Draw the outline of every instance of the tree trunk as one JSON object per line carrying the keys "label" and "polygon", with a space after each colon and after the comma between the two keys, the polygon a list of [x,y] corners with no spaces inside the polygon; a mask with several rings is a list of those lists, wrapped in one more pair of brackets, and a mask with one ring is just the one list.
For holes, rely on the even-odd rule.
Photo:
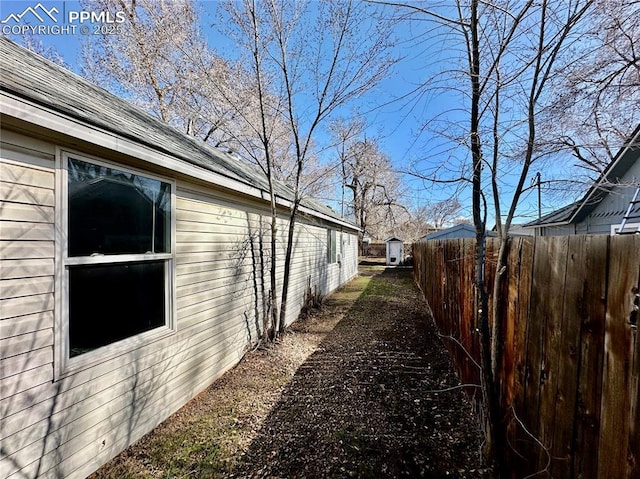
{"label": "tree trunk", "polygon": [[[474,225],[476,230],[476,271],[475,275],[476,323],[480,333],[481,373],[481,385],[483,401],[482,412],[485,434],[485,440],[483,452],[486,462],[496,464],[497,454],[501,447],[497,432],[500,417],[495,384],[495,379],[492,373],[491,362],[491,334],[489,326],[488,297],[485,283],[486,231],[486,204],[482,215],[483,198],[482,193],[482,148],[479,129],[480,123],[480,72],[478,0],[473,0],[471,4],[469,59],[471,86],[472,90],[470,128],[473,173],[472,182],[472,205]],[[496,469],[499,476],[501,467],[498,462]]]}
{"label": "tree trunk", "polygon": [[504,282],[508,277],[508,261],[509,241],[505,227],[503,235],[500,239],[500,244],[497,261],[496,272],[494,279],[492,306],[493,315],[492,319],[491,368],[492,375],[495,379],[499,377],[500,367],[503,345],[501,340],[502,336],[503,321],[502,308],[500,308],[500,295]]}
{"label": "tree trunk", "polygon": [[271,321],[270,330],[265,332],[267,338],[272,341],[277,337],[279,330],[279,316],[278,309],[277,286],[277,260],[277,209],[274,190],[270,180],[271,204],[271,229],[270,248],[271,254],[270,277],[270,292],[269,297],[270,301],[269,305]]}
{"label": "tree trunk", "polygon": [[287,309],[288,291],[294,239],[295,222],[299,203],[296,199],[292,207],[289,224],[286,250],[284,266],[284,273],[280,309],[280,318],[277,331],[279,332],[284,329]]}

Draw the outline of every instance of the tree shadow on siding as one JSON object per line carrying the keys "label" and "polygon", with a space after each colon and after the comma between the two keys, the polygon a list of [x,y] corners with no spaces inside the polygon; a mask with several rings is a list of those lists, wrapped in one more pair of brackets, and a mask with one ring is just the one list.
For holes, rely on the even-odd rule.
{"label": "tree shadow on siding", "polygon": [[[53,327],[55,271],[43,276],[41,270],[9,268],[11,260],[54,260],[52,251],[57,237],[64,238],[67,232],[56,230],[53,205],[42,204],[42,187],[38,196],[20,184],[29,184],[28,178],[15,177],[5,193],[8,199],[26,207],[30,218],[16,218],[18,224],[34,224],[31,228],[12,227],[10,237],[2,237],[4,252],[14,247],[20,256],[12,257],[3,256],[3,280],[13,281],[3,286],[3,299],[21,302],[22,306],[13,312],[7,308],[3,317],[3,338],[10,347],[3,348],[0,359],[1,387],[0,416],[2,420],[0,431],[0,475],[20,478],[51,477],[67,477],[72,471],[87,470],[87,464],[99,465],[100,458],[108,459],[135,440],[145,422],[158,423],[153,411],[162,411],[166,404],[164,375],[180,363],[180,358],[169,358],[164,350],[159,349],[150,368],[148,358],[140,357],[137,350],[131,353],[133,360],[112,370],[97,364],[75,374],[56,379],[54,373],[54,347],[61,347],[55,343]],[[49,289],[45,290],[38,286],[48,279],[52,280]],[[34,277],[37,281],[37,294],[33,293]],[[191,371],[197,371],[201,365],[197,362]],[[86,462],[78,461],[80,451]],[[24,250],[25,244],[32,249]],[[41,299],[48,294],[50,299]],[[5,211],[0,209],[3,219]],[[42,301],[34,302],[38,296]]]}
{"label": "tree shadow on siding", "polygon": [[[55,427],[52,418],[59,402],[60,385],[52,383],[53,367],[53,272],[43,276],[47,261],[53,262],[54,225],[53,188],[34,188],[28,174],[31,168],[27,165],[20,176],[16,176],[17,168],[6,179],[8,187],[4,192],[0,215],[8,223],[2,235],[2,296],[3,302],[2,327],[2,346],[0,350],[0,414],[2,426],[0,430],[0,471],[7,475],[15,473],[19,477],[36,477],[42,469],[42,456],[51,449],[55,453],[59,437],[54,434]],[[25,423],[24,416],[44,418],[32,424]],[[17,208],[12,214],[6,210]]]}
{"label": "tree shadow on siding", "polygon": [[247,229],[247,236],[235,243],[230,254],[233,271],[233,280],[227,287],[228,292],[234,300],[246,299],[247,295],[250,295],[251,308],[242,312],[246,329],[248,348],[259,343],[266,328],[265,321],[269,313],[268,294],[266,289],[265,276],[268,272],[271,262],[268,251],[265,251],[265,226],[263,216],[256,214],[253,219],[249,213],[245,213],[245,217]]}

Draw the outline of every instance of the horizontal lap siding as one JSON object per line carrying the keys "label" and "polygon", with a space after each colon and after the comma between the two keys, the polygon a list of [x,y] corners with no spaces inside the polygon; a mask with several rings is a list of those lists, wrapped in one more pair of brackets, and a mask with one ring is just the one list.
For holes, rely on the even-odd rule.
{"label": "horizontal lap siding", "polygon": [[289,289],[288,308],[286,323],[289,324],[296,320],[303,304],[308,287],[315,288],[323,295],[327,295],[357,274],[357,235],[350,235],[344,231],[341,238],[340,232],[337,233],[337,240],[342,242],[342,254],[340,263],[327,264],[327,228],[305,224],[297,224],[296,231]]}
{"label": "horizontal lap siding", "polygon": [[[52,325],[53,317],[38,317],[30,303],[46,302],[52,282],[38,278],[28,289],[20,278],[8,279],[6,291],[16,295],[31,289],[34,300],[11,306],[13,310],[25,314],[31,329],[12,322],[8,328],[3,327],[3,343],[8,331],[16,335],[10,339],[12,349],[17,352],[28,349],[29,342],[39,350],[29,355],[39,378],[46,378],[48,384],[34,384],[31,380],[3,382],[11,387],[11,396],[2,400],[3,422],[2,438],[4,451],[10,456],[0,460],[1,476],[18,477],[39,472],[42,476],[61,474],[71,477],[83,477],[151,429],[239,361],[250,339],[245,316],[254,309],[252,298],[243,291],[250,268],[246,260],[238,261],[237,247],[248,233],[240,222],[242,212],[180,197],[179,192],[176,207],[177,224],[176,267],[176,334],[52,383],[51,352],[43,357],[40,346],[52,341],[52,336],[37,330],[38,324]],[[43,249],[30,240],[21,245],[5,247],[3,251],[37,257]],[[15,374],[25,365],[9,357],[6,370]],[[180,270],[183,263],[198,267],[200,277],[192,278],[190,272]],[[205,234],[198,234],[198,227],[192,224],[195,214]],[[45,358],[49,366],[44,376],[42,369]],[[31,391],[21,391],[20,385],[30,386]],[[253,327],[251,340],[258,338]]]}
{"label": "horizontal lap siding", "polygon": [[[0,252],[1,256],[0,363],[2,428],[0,432],[4,455],[0,459],[0,477],[32,477],[37,473],[43,477],[84,477],[161,422],[240,360],[250,342],[257,341],[262,309],[261,281],[268,292],[268,268],[260,278],[258,236],[262,230],[263,247],[269,252],[269,213],[238,203],[235,198],[216,199],[182,189],[190,185],[178,184],[176,205],[175,300],[175,333],[142,345],[136,349],[53,382],[54,268],[54,178],[53,147],[37,143],[49,155],[24,149],[14,154],[3,146],[3,157],[11,156],[3,165],[0,187]],[[296,227],[297,242],[293,258],[288,323],[297,318],[308,280],[326,294],[355,273],[357,238],[352,236],[350,254],[343,250],[343,264],[326,265],[326,227],[307,224]],[[280,287],[285,251],[286,221],[279,221],[278,269]],[[248,240],[250,231],[255,235],[253,259]]]}
{"label": "horizontal lap siding", "polygon": [[21,136],[3,131],[0,152],[0,382],[0,415],[3,424],[0,433],[4,454],[0,461],[0,477],[7,476],[19,462],[15,455],[4,456],[12,450],[13,441],[5,439],[9,429],[20,431],[28,430],[31,424],[40,419],[28,409],[18,406],[22,398],[29,396],[33,402],[32,392],[50,386],[53,374],[54,258],[54,204],[55,168],[53,146],[28,140]]}
{"label": "horizontal lap siding", "polygon": [[[47,446],[40,465],[44,470],[61,471],[68,475],[82,477],[109,459],[123,448],[134,442],[179,408],[241,359],[250,341],[257,339],[253,318],[253,296],[246,293],[246,277],[250,271],[250,255],[238,260],[248,230],[247,215],[239,209],[221,206],[205,198],[197,199],[178,190],[176,201],[176,334],[138,350],[131,361],[125,362],[99,376],[97,388],[95,378],[74,388],[79,399],[52,416],[54,423],[67,424],[63,430],[64,441],[56,447]],[[28,431],[16,436],[28,452],[32,436],[36,437],[49,425],[46,417]],[[88,387],[100,390],[89,396],[85,394]],[[56,467],[57,457],[66,458]],[[29,469],[34,470],[39,464],[30,464]],[[54,395],[49,402],[60,401]],[[44,403],[42,413],[49,409]]]}
{"label": "horizontal lap siding", "polygon": [[309,286],[317,288],[324,294],[330,289],[326,281],[325,269],[327,261],[326,229],[304,224],[297,224],[294,236],[294,247],[292,255],[292,263],[290,273],[287,307],[286,324],[291,324],[297,317],[305,298],[305,294]]}
{"label": "horizontal lap siding", "polygon": [[[54,170],[53,151],[37,152],[7,142],[3,134],[0,165],[0,262],[0,377],[5,377],[28,371],[31,365],[41,363],[30,358],[30,351],[53,347],[53,326],[51,321],[54,304],[53,298],[54,222],[53,208]],[[13,378],[14,387],[20,388],[20,379]],[[3,396],[19,391],[13,389],[9,392],[3,390]],[[47,361],[52,363],[52,356]],[[48,163],[43,160],[46,155]]]}
{"label": "horizontal lap siding", "polygon": [[[248,212],[236,207],[225,205],[220,201],[196,194],[187,194],[177,199],[176,294],[178,327],[179,331],[195,329],[204,325],[211,329],[215,324],[217,330],[209,341],[216,341],[217,348],[223,348],[235,355],[241,355],[249,343],[257,340],[256,319],[256,300],[260,312],[262,300],[260,293],[259,264],[258,235],[263,234],[263,244],[268,244],[268,223],[256,212]],[[252,255],[252,246],[250,238],[254,238]],[[256,281],[258,292],[254,290]],[[260,316],[258,323],[263,322]]]}

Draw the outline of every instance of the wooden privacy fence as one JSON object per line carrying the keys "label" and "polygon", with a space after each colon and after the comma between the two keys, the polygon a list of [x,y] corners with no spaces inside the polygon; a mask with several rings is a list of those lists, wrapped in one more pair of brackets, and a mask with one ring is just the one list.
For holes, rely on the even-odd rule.
{"label": "wooden privacy fence", "polygon": [[[638,286],[640,282],[640,235],[615,237],[587,236],[512,238],[508,244],[508,264],[498,302],[503,321],[504,352],[500,366],[501,398],[511,477],[520,479],[532,474],[536,477],[622,479],[640,479],[640,346],[638,342]],[[421,287],[463,382],[479,384],[479,345],[474,313],[475,239],[420,242],[413,245],[415,279]],[[491,297],[500,240],[490,239],[487,245],[486,275]]]}

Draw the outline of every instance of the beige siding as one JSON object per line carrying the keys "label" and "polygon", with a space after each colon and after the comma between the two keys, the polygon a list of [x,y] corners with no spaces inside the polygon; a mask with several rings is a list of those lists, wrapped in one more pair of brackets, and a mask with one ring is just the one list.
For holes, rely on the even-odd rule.
{"label": "beige siding", "polygon": [[[255,323],[255,300],[261,301],[260,295],[256,296],[252,286],[255,273],[251,251],[250,233],[260,234],[260,212],[247,212],[218,199],[214,199],[202,194],[190,193],[180,197],[177,202],[177,238],[176,255],[177,271],[176,284],[178,330],[197,329],[201,324],[214,323],[221,325],[216,337],[220,347],[231,348],[234,354],[242,354],[249,341],[258,339]],[[259,254],[254,246],[254,255]]]}
{"label": "beige siding", "polygon": [[[85,477],[128,445],[140,438],[239,361],[250,344],[257,340],[262,322],[262,284],[268,290],[269,272],[260,270],[258,242],[260,235],[266,249],[269,245],[269,220],[267,210],[252,202],[243,202],[217,191],[199,191],[191,184],[178,182],[176,204],[175,293],[175,331],[140,344],[136,349],[86,367],[54,381],[54,237],[55,231],[54,146],[3,131],[0,195],[0,354],[0,412],[2,419],[0,438],[6,456],[0,457],[0,477],[32,477],[37,473],[43,477]],[[297,224],[287,323],[297,318],[308,284],[327,294],[356,273],[357,238],[353,235],[348,246],[344,246],[341,264],[326,265],[326,224]],[[279,226],[278,266],[282,272],[287,224],[283,220]]]}
{"label": "beige siding", "polygon": [[[0,414],[2,418],[2,435],[3,453],[10,444],[5,438],[5,425],[11,418],[18,419],[20,428],[28,427],[31,419],[30,409],[23,409],[22,414],[15,405],[15,397],[22,395],[27,395],[35,389],[50,385],[53,376],[54,238],[54,148],[41,142],[33,142],[23,136],[3,132],[0,147],[0,279],[0,376],[2,383],[0,399]],[[11,469],[7,467],[7,459],[0,461],[0,476],[5,477]]]}
{"label": "beige siding", "polygon": [[[0,147],[0,286],[0,373],[3,379],[2,398],[7,397],[37,385],[39,381],[52,380],[42,372],[52,370],[53,326],[53,307],[54,215],[54,150],[52,146],[3,131]],[[3,399],[1,412],[3,416],[8,407]]]}

